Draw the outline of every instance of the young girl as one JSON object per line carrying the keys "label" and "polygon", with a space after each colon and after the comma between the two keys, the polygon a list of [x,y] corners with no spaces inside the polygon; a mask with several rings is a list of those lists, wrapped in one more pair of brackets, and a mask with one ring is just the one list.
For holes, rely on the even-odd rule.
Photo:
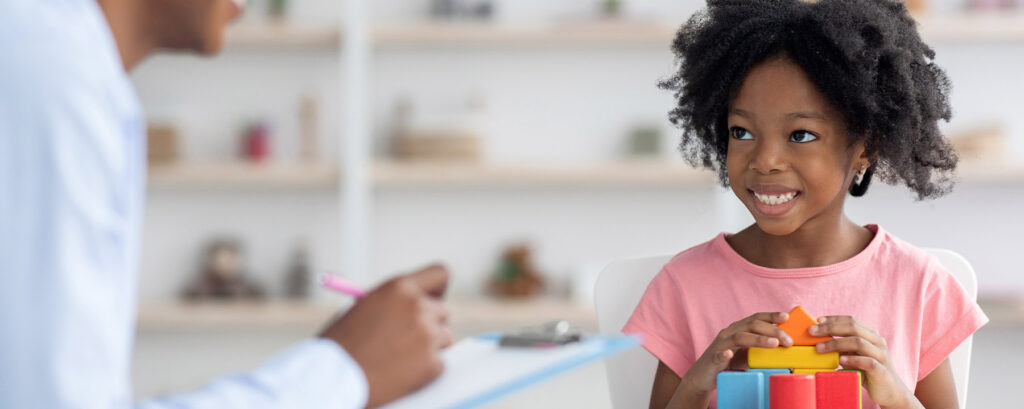
{"label": "young girl", "polygon": [[794,0],[710,0],[708,9],[688,20],[672,45],[680,63],[679,71],[660,85],[675,92],[678,103],[669,118],[684,130],[681,150],[690,163],[715,170],[757,221],[737,234],[725,234],[676,255],[653,280],[623,331],[644,334],[644,346],[659,359],[650,407],[695,408],[715,407],[716,374],[724,370],[745,368],[747,347],[791,346],[793,341],[775,325],[787,320],[786,311],[799,304],[820,317],[810,334],[836,338],[816,345],[818,352],[839,351],[841,367],[865,371],[864,408],[956,408],[957,396],[947,355],[988,320],[957,282],[933,257],[874,225],[860,226],[847,218],[842,209],[847,196],[864,196],[873,175],[889,183],[903,182],[923,200],[948,192],[957,157],[937,129],[937,120],[951,117],[947,97],[950,82],[932,61],[934,53],[920,38],[904,6],[895,0],[824,0],[813,3]]}

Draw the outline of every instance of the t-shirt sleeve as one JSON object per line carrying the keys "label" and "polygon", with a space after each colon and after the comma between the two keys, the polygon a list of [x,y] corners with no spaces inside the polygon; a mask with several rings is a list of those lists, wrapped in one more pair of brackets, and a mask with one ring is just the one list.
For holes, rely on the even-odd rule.
{"label": "t-shirt sleeve", "polygon": [[921,336],[918,381],[922,380],[936,368],[965,340],[977,330],[988,322],[987,317],[975,301],[971,298],[952,274],[932,258],[929,264],[928,280],[924,285]]}
{"label": "t-shirt sleeve", "polygon": [[643,346],[678,375],[683,376],[695,360],[693,353],[692,337],[688,336],[688,324],[683,303],[682,290],[677,280],[667,268],[663,268],[650,283],[630,318],[622,329],[622,333],[643,335]]}

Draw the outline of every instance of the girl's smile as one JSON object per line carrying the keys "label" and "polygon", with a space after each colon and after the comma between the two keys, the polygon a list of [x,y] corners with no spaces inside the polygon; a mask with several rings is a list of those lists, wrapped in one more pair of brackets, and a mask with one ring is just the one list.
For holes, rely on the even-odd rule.
{"label": "girl's smile", "polygon": [[759,184],[748,189],[748,193],[752,196],[756,211],[767,217],[783,216],[796,205],[800,195],[800,191],[779,185],[773,185]]}

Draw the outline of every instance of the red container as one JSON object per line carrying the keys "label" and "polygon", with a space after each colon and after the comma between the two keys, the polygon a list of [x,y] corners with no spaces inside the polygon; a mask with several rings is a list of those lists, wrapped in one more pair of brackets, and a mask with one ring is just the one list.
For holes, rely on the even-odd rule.
{"label": "red container", "polygon": [[770,409],[816,409],[815,376],[808,374],[776,374],[769,377],[770,397]]}

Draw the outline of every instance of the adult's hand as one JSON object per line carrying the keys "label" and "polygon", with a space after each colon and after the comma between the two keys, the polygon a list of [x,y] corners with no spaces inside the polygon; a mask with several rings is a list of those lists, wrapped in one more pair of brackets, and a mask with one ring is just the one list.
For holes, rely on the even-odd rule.
{"label": "adult's hand", "polygon": [[444,267],[435,265],[413,273],[395,278],[381,285],[355,304],[351,309],[322,332],[320,336],[335,341],[345,349],[361,367],[369,384],[368,406],[372,407],[384,404],[413,392],[440,375],[443,367],[439,352],[453,343],[454,337],[447,324],[448,316],[442,300],[450,275]]}

